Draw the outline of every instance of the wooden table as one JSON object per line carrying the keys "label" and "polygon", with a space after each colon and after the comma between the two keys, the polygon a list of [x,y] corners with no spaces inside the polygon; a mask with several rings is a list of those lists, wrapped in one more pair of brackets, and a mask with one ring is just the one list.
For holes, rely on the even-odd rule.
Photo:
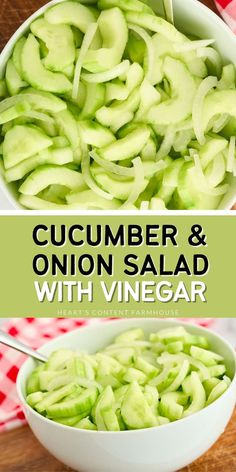
{"label": "wooden table", "polygon": [[[40,445],[33,435],[28,427],[24,427],[0,435],[0,472],[70,472],[68,468],[57,461]],[[236,409],[234,415],[230,423],[225,432],[214,446],[203,456],[198,460],[182,470],[181,472],[236,472]],[[24,19],[37,8],[46,2],[43,0],[0,0],[0,48],[2,48],[11,35]],[[213,0],[203,0],[201,1],[216,11]]]}
{"label": "wooden table", "polygon": [[[72,470],[63,465],[56,460],[40,445],[31,432],[28,427],[23,427],[1,435],[0,438],[0,472],[68,472]],[[203,456],[195,462],[178,472],[236,472],[236,409],[233,417],[225,432],[214,446]]]}

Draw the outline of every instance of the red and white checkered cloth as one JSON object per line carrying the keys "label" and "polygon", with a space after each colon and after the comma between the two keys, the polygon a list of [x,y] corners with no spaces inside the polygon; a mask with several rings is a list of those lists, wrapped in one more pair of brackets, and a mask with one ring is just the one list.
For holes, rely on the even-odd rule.
{"label": "red and white checkered cloth", "polygon": [[216,5],[219,11],[224,19],[228,24],[235,34],[236,34],[236,0],[215,0]]}
{"label": "red and white checkered cloth", "polygon": [[[26,423],[26,421],[17,396],[15,382],[20,367],[26,359],[26,356],[6,346],[0,344],[0,432],[12,429],[20,426]],[[108,319],[91,319],[53,318],[26,318],[20,319],[16,318],[12,318],[0,328],[27,345],[35,349],[38,348],[51,339],[79,327],[98,322],[106,321]],[[212,319],[195,319],[196,322],[204,326],[208,326]],[[194,322],[194,319],[188,319],[184,321]]]}

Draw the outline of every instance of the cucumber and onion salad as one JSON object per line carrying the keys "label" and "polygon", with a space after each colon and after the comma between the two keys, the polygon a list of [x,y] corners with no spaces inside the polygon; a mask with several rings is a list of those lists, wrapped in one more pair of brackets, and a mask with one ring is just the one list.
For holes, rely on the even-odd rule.
{"label": "cucumber and onion salad", "polygon": [[100,0],[85,4],[70,0],[53,5],[40,17],[32,22],[29,31],[18,40],[7,64],[4,78],[0,82],[0,115],[1,137],[0,147],[1,171],[7,183],[16,183],[20,204],[29,209],[42,210],[85,209],[113,210],[216,209],[228,189],[232,176],[236,174],[235,146],[236,112],[235,68],[233,64],[224,65],[212,39],[191,39],[180,32],[170,23],[155,14],[149,6],[138,0]]}
{"label": "cucumber and onion salad", "polygon": [[120,334],[104,349],[93,354],[78,352],[67,349],[60,349],[51,354],[46,364],[37,366],[29,376],[26,387],[26,402],[40,414],[51,420],[64,425],[82,429],[100,431],[121,431],[148,428],[164,425],[187,417],[209,405],[222,395],[228,388],[231,382],[222,356],[212,350],[206,337],[192,334],[181,326],[161,330],[146,337],[142,328],[131,329]]}

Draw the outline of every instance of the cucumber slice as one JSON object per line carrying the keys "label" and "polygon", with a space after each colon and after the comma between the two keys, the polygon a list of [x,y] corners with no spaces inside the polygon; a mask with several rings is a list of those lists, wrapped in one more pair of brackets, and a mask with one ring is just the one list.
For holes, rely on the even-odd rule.
{"label": "cucumber slice", "polygon": [[111,386],[107,386],[100,395],[95,406],[94,413],[93,417],[94,415],[95,422],[98,428],[98,430],[102,430],[106,431],[106,425],[103,416],[103,411],[108,408],[109,408],[114,404],[115,400],[114,394],[112,389]]}
{"label": "cucumber slice", "polygon": [[213,387],[209,395],[207,400],[206,405],[208,405],[212,403],[216,400],[228,389],[228,385],[226,381],[225,380],[221,380]]}
{"label": "cucumber slice", "polygon": [[[64,402],[58,403],[54,402],[47,406],[46,409],[48,416],[52,418],[56,417],[59,418],[74,416],[79,415],[84,415],[85,418],[90,412],[97,398],[98,392],[96,388],[85,389],[81,394],[80,392],[76,398],[63,401]],[[55,394],[61,390],[52,393],[51,395]]]}
{"label": "cucumber slice", "polygon": [[59,25],[55,25],[48,23],[44,18],[39,18],[32,23],[30,27],[31,31],[33,35],[42,40],[46,45],[48,52],[44,60],[44,64],[47,69],[54,71],[61,71],[71,65],[75,60],[75,52],[74,37],[70,26],[63,24]]}
{"label": "cucumber slice", "polygon": [[44,393],[40,391],[32,393],[28,395],[27,394],[26,400],[29,405],[33,408],[34,408],[36,404],[42,401],[45,396],[45,393]]}
{"label": "cucumber slice", "polygon": [[5,79],[1,79],[0,82],[0,96],[1,100],[2,98],[6,98],[8,96],[8,92]]}
{"label": "cucumber slice", "polygon": [[28,84],[24,81],[21,78],[17,71],[12,59],[9,59],[7,64],[5,77],[7,88],[9,92],[10,95],[17,95],[20,91],[22,88],[27,87]]}
{"label": "cucumber slice", "polygon": [[74,192],[69,193],[66,197],[68,204],[78,204],[81,209],[97,209],[102,210],[117,209],[121,206],[121,202],[117,200],[113,199],[113,201],[107,200],[89,189],[84,191]]}
{"label": "cucumber slice", "polygon": [[54,115],[55,120],[58,127],[59,133],[67,138],[71,145],[74,155],[74,159],[76,163],[80,163],[81,159],[80,139],[78,127],[77,123],[74,117],[71,112],[67,109],[60,112]]}
{"label": "cucumber slice", "polygon": [[74,424],[74,427],[80,429],[91,430],[96,431],[97,429],[96,425],[90,421],[89,417],[85,417],[87,418],[84,418],[77,423]]}
{"label": "cucumber slice", "polygon": [[46,69],[41,61],[40,56],[39,44],[33,35],[29,34],[22,51],[22,71],[24,79],[32,86],[39,90],[46,91],[63,94],[68,92],[72,90],[72,85],[70,81],[62,73],[56,72],[52,72]]}
{"label": "cucumber slice", "polygon": [[138,383],[134,381],[135,382],[131,383],[125,394],[121,407],[121,414],[124,421],[128,428],[129,429],[137,429],[148,428],[153,427],[157,425],[157,420],[150,407]]}
{"label": "cucumber slice", "polygon": [[88,121],[81,121],[78,123],[79,129],[79,131],[81,138],[85,143],[99,148],[102,147],[109,145],[115,141],[115,137],[112,132],[108,129],[93,121],[92,121],[86,120]]}
{"label": "cucumber slice", "polygon": [[24,89],[19,97],[20,100],[27,100],[31,106],[37,110],[41,110],[46,111],[50,113],[56,113],[66,109],[66,104],[63,100],[48,92],[39,91],[32,88]]}
{"label": "cucumber slice", "polygon": [[131,383],[135,381],[140,385],[144,385],[147,381],[147,377],[143,372],[138,369],[131,367],[127,370],[127,371],[123,377],[123,380],[127,383]]}
{"label": "cucumber slice", "polygon": [[63,166],[49,165],[43,165],[30,174],[19,188],[20,192],[26,195],[36,195],[44,189],[53,184],[62,185],[67,187],[72,190],[78,190],[84,188],[84,182],[81,173],[67,168]]}
{"label": "cucumber slice", "polygon": [[[164,61],[163,68],[164,74],[171,84],[172,98],[158,105],[152,107],[147,114],[147,121],[159,125],[167,125],[174,124],[186,119],[191,115],[193,103],[196,91],[196,83],[184,64],[178,60],[172,59],[171,57],[167,57]],[[186,101],[186,93],[188,97]],[[185,84],[183,89],[183,83]]]}
{"label": "cucumber slice", "polygon": [[147,5],[143,2],[138,0],[99,0],[98,3],[98,7],[103,10],[104,9],[109,9],[116,6],[120,8],[125,11],[132,11],[137,12],[154,14],[152,9]]}
{"label": "cucumber slice", "polygon": [[83,415],[78,415],[70,417],[57,418],[53,418],[53,422],[54,421],[61,424],[68,426],[77,427],[78,423],[84,419],[84,415],[82,414]]}
{"label": "cucumber slice", "polygon": [[120,428],[118,419],[113,409],[110,407],[103,409],[101,413],[105,426],[107,431],[120,431]]}
{"label": "cucumber slice", "polygon": [[105,102],[105,93],[106,89],[104,84],[96,83],[86,83],[86,95],[83,107],[79,116],[81,120],[82,119],[86,119],[93,118],[96,111],[102,107]]}
{"label": "cucumber slice", "polygon": [[39,373],[43,371],[44,369],[44,365],[41,365],[36,368],[35,368],[33,372],[28,379],[26,385],[26,391],[27,395],[34,393],[39,391],[40,387],[39,382]]}
{"label": "cucumber slice", "polygon": [[123,55],[128,38],[128,28],[123,13],[119,8],[115,7],[101,12],[97,21],[100,34],[102,38],[102,47],[95,50],[90,49],[87,53],[82,66],[87,70],[94,73],[105,71],[111,69],[120,63]]}
{"label": "cucumber slice", "polygon": [[206,401],[206,393],[197,373],[196,372],[192,372],[189,377],[186,378],[183,383],[182,386],[184,392],[191,397],[191,404],[185,410],[182,417],[186,417],[204,408]]}
{"label": "cucumber slice", "polygon": [[175,43],[181,43],[185,41],[185,37],[171,24],[162,18],[148,13],[136,12],[128,11],[124,14],[128,23],[135,24],[153,32],[159,33]]}
{"label": "cucumber slice", "polygon": [[37,167],[46,164],[64,165],[73,162],[73,153],[70,147],[65,148],[53,149],[43,151],[38,154],[27,159],[12,167],[5,172],[5,178],[8,183],[14,181],[19,180],[25,176],[25,175],[33,170]]}
{"label": "cucumber slice", "polygon": [[12,127],[6,134],[3,143],[3,156],[5,168],[7,169],[30,157],[47,148],[52,145],[53,141],[36,126],[31,126],[17,125]]}
{"label": "cucumber slice", "polygon": [[14,106],[9,108],[1,113],[0,114],[0,124],[8,123],[10,121],[15,120],[19,117],[27,113],[30,109],[30,105],[25,101],[26,102],[19,103]]}
{"label": "cucumber slice", "polygon": [[65,1],[62,3],[60,3],[50,8],[46,11],[44,16],[46,21],[54,25],[57,24],[72,25],[76,27],[85,34],[90,23],[96,22],[97,15],[95,11],[83,5],[78,2],[70,1]]}
{"label": "cucumber slice", "polygon": [[23,75],[22,73],[21,58],[24,45],[26,41],[26,39],[25,37],[21,37],[16,43],[13,51],[12,60],[17,71],[21,79],[22,79]]}
{"label": "cucumber slice", "polygon": [[149,111],[150,107],[151,107],[158,104],[161,100],[161,96],[159,92],[145,79],[144,79],[140,87],[140,102],[139,107],[135,115],[135,117],[134,121],[141,121],[144,119],[145,122],[145,114]]}
{"label": "cucumber slice", "polygon": [[212,377],[220,377],[224,375],[226,371],[226,366],[224,365],[216,365],[208,368],[209,372],[209,376]]}
{"label": "cucumber slice", "polygon": [[228,145],[228,144],[227,140],[221,137],[216,137],[218,138],[211,138],[202,146],[201,147],[199,151],[199,156],[201,160],[201,164],[203,169],[205,170],[209,164],[213,161],[215,157],[223,151],[225,150]]}
{"label": "cucumber slice", "polygon": [[219,90],[231,89],[235,89],[236,83],[236,73],[235,68],[233,64],[229,64],[225,66],[224,66],[222,70],[222,73],[221,78],[218,82],[217,87]]}
{"label": "cucumber slice", "polygon": [[207,95],[204,101],[203,109],[202,113],[203,121],[203,127],[205,131],[209,124],[210,120],[217,115],[225,114],[226,113],[236,119],[236,90],[217,90],[208,95]]}
{"label": "cucumber slice", "polygon": [[95,114],[97,121],[104,126],[110,127],[116,131],[124,125],[132,120],[134,112],[137,110],[139,103],[140,99],[140,95],[138,89],[135,89],[128,98],[120,103],[120,101],[115,101],[108,107],[104,106],[98,110]]}
{"label": "cucumber slice", "polygon": [[104,159],[110,161],[114,161],[132,158],[138,155],[146,143],[150,135],[150,130],[148,127],[140,125],[138,128],[128,134],[123,138],[116,141],[116,142],[109,145],[104,148],[99,149],[99,155]]}
{"label": "cucumber slice", "polygon": [[200,360],[202,363],[208,367],[215,365],[220,362],[223,361],[223,357],[211,351],[201,348],[197,346],[191,346],[190,351],[190,355],[196,359]]}
{"label": "cucumber slice", "polygon": [[114,341],[115,344],[125,343],[125,344],[129,343],[133,341],[139,340],[143,340],[144,338],[144,331],[140,328],[137,328],[124,332],[116,337]]}
{"label": "cucumber slice", "polygon": [[[91,169],[94,178],[101,187],[104,190],[115,197],[116,199],[121,200],[127,200],[133,188],[133,179],[132,179],[118,175],[112,174],[110,172],[106,172],[106,174],[102,168],[95,167],[92,164]],[[140,193],[145,189],[148,183],[148,179],[144,179],[144,180],[141,186]]]}
{"label": "cucumber slice", "polygon": [[166,417],[171,421],[173,421],[181,419],[183,415],[184,411],[184,405],[186,405],[188,401],[189,395],[182,392],[168,392],[170,393],[165,393],[161,398],[161,400],[159,406],[159,411],[162,416]]}
{"label": "cucumber slice", "polygon": [[55,391],[46,394],[42,400],[40,402],[35,405],[35,409],[40,413],[42,413],[48,409],[52,405],[66,397],[72,393],[75,392],[77,387],[75,383],[71,383]]}

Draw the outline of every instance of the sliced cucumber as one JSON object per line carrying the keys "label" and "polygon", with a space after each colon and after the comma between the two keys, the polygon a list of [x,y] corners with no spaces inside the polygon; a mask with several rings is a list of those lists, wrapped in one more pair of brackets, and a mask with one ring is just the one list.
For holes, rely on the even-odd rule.
{"label": "sliced cucumber", "polygon": [[184,392],[191,397],[191,404],[185,410],[182,417],[186,417],[204,408],[206,400],[206,394],[198,375],[196,372],[192,372],[189,377],[186,378],[183,383],[182,386]]}
{"label": "sliced cucumber", "polygon": [[62,166],[50,165],[43,165],[30,174],[19,188],[20,192],[26,195],[36,195],[44,189],[53,184],[62,185],[67,187],[72,190],[78,190],[84,188],[84,182],[81,174],[78,172]]}
{"label": "sliced cucumber", "polygon": [[9,92],[10,95],[17,95],[20,91],[22,88],[27,87],[28,84],[24,81],[21,78],[17,71],[12,59],[9,59],[6,69],[6,74],[5,76],[7,88]]}
{"label": "sliced cucumber", "polygon": [[40,91],[32,88],[24,89],[19,97],[22,100],[28,99],[30,105],[37,110],[42,110],[46,111],[50,113],[56,113],[66,109],[67,108],[66,104],[63,100],[48,92]]}
{"label": "sliced cucumber", "polygon": [[3,156],[5,168],[7,169],[34,155],[47,148],[53,144],[52,140],[37,127],[20,125],[16,125],[11,128],[6,134],[3,144]]}
{"label": "sliced cucumber", "polygon": [[121,414],[124,421],[128,428],[129,429],[137,429],[148,428],[153,427],[157,425],[157,421],[140,387],[137,382],[130,383],[130,385],[125,394],[121,407]]}
{"label": "sliced cucumber", "polygon": [[[191,115],[193,102],[196,91],[196,83],[184,64],[177,60],[173,59],[170,57],[166,57],[163,66],[164,75],[165,75],[171,84],[172,98],[158,105],[151,107],[150,111],[147,114],[147,118],[148,122],[160,125],[168,125],[176,123],[186,119]],[[186,93],[189,99],[186,102]],[[183,89],[183,83],[185,84]]]}
{"label": "sliced cucumber", "polygon": [[26,41],[26,39],[24,36],[20,38],[15,45],[13,52],[12,59],[15,67],[18,73],[22,80],[22,71],[21,58],[24,45]]}
{"label": "sliced cucumber", "polygon": [[74,154],[74,159],[76,163],[80,163],[81,159],[80,138],[77,123],[74,117],[71,112],[67,109],[60,112],[54,115],[55,120],[59,130],[59,134],[60,134],[66,137],[70,143]]}
{"label": "sliced cucumber", "polygon": [[71,1],[65,1],[62,3],[60,3],[52,7],[45,12],[45,18],[49,23],[54,24],[63,24],[72,25],[76,27],[81,31],[85,33],[89,24],[96,21],[96,15],[94,11],[87,7],[77,2]]}
{"label": "sliced cucumber", "polygon": [[112,202],[103,198],[91,190],[87,190],[69,193],[66,197],[68,204],[78,204],[78,206],[82,209],[98,209],[100,210],[117,209],[121,206],[121,202],[117,200],[113,199]]}
{"label": "sliced cucumber", "polygon": [[6,170],[5,175],[6,181],[10,182],[22,179],[26,175],[37,167],[45,164],[49,164],[64,165],[73,162],[73,153],[70,147],[62,148],[57,149],[51,148],[49,150],[45,150],[36,155],[26,159],[12,167]]}
{"label": "sliced cucumber", "polygon": [[78,122],[79,130],[81,138],[86,144],[92,145],[99,148],[102,147],[109,145],[115,141],[115,137],[112,132],[108,129],[93,121],[87,121],[82,121]]}
{"label": "sliced cucumber", "polygon": [[89,71],[96,73],[111,69],[115,66],[120,63],[123,55],[128,37],[128,28],[123,13],[119,8],[115,7],[101,12],[97,22],[102,39],[102,47],[95,50],[90,49],[87,53],[82,66]]}
{"label": "sliced cucumber", "polygon": [[138,0],[98,0],[98,5],[100,9],[109,9],[116,6],[120,8],[125,11],[131,11],[145,13],[149,13],[153,14],[153,12],[151,8],[143,2]]}
{"label": "sliced cucumber", "polygon": [[43,18],[39,18],[32,23],[30,27],[31,31],[35,36],[43,41],[46,45],[48,52],[44,60],[45,67],[53,71],[62,71],[73,63],[75,59],[75,52],[74,37],[70,26],[62,24],[63,25],[54,25],[49,23],[45,20]]}
{"label": "sliced cucumber", "polygon": [[[46,406],[46,409],[48,416],[54,418],[54,417],[61,418],[70,416],[83,415],[86,417],[90,412],[96,400],[98,393],[96,388],[93,388],[85,390],[75,398],[63,401],[64,402],[58,403],[54,402],[54,403]],[[58,392],[54,392],[50,395],[56,394]]]}
{"label": "sliced cucumber", "polygon": [[103,159],[110,161],[114,161],[132,158],[138,155],[143,148],[147,141],[150,135],[150,129],[145,126],[140,126],[133,131],[129,133],[123,138],[116,141],[116,142],[109,145],[104,148],[99,149],[99,153]]}
{"label": "sliced cucumber", "polygon": [[46,394],[43,398],[39,403],[37,403],[35,407],[38,412],[41,413],[47,410],[52,405],[66,397],[76,391],[77,387],[75,383],[71,383],[55,391]]}
{"label": "sliced cucumber", "polygon": [[29,34],[22,51],[22,71],[24,79],[32,86],[39,90],[52,92],[57,93],[66,93],[71,91],[72,87],[71,83],[66,76],[61,73],[57,72],[52,72],[46,69],[43,64],[40,58],[39,44],[33,35]]}
{"label": "sliced cucumber", "polygon": [[88,119],[94,117],[94,115],[99,108],[102,107],[105,101],[105,86],[104,84],[94,83],[86,83],[86,95],[82,110],[81,111],[80,115],[80,119]]}

